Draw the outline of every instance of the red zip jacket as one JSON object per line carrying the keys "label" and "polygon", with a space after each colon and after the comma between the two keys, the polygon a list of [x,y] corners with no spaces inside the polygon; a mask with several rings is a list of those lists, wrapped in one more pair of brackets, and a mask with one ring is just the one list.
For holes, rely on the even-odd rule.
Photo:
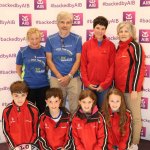
{"label": "red zip jacket", "polygon": [[100,85],[104,90],[108,88],[112,83],[114,71],[114,64],[115,54],[116,48],[115,50],[115,45],[104,36],[101,46],[98,46],[98,42],[96,38],[93,37],[93,38],[83,44],[81,56],[81,77],[85,87],[87,87],[91,84],[98,85]]}
{"label": "red zip jacket", "polygon": [[124,125],[125,130],[125,134],[126,135],[122,136],[119,129],[120,116],[117,112],[113,113],[110,110],[110,121],[111,127],[108,127],[107,125],[108,137],[107,146],[108,150],[114,150],[114,148],[112,147],[117,146],[118,148],[118,150],[125,150],[130,147],[131,141],[132,126],[131,121],[131,115],[129,111],[127,109],[126,113],[127,119],[125,126]]}
{"label": "red zip jacket", "polygon": [[27,143],[30,144],[36,144],[38,136],[37,128],[38,120],[38,110],[36,106],[35,106],[30,102],[29,102],[26,100],[24,104],[20,107],[16,106],[14,102],[11,103],[7,105],[3,112],[2,121],[3,132],[9,145],[11,149],[13,149],[18,145]]}
{"label": "red zip jacket", "polygon": [[69,150],[71,146],[70,128],[70,113],[64,108],[60,108],[61,112],[62,110],[62,115],[59,121],[57,122],[55,122],[50,116],[49,109],[47,106],[45,113],[41,114],[39,124],[39,129],[40,137],[39,135],[40,143],[41,150],[61,150],[61,148],[66,148],[64,149]]}
{"label": "red zip jacket", "polygon": [[141,92],[143,83],[145,71],[145,54],[140,44],[136,42],[131,38],[128,41],[124,42],[119,42],[119,44],[115,59],[115,87],[119,89],[123,92],[127,93],[131,93],[133,91]]}
{"label": "red zip jacket", "polygon": [[75,114],[72,121],[72,127],[73,145],[75,150],[104,150],[106,145],[107,139],[107,132],[106,128],[105,121],[101,113],[98,110],[96,105],[94,108],[91,116],[87,118],[80,108],[78,110]]}

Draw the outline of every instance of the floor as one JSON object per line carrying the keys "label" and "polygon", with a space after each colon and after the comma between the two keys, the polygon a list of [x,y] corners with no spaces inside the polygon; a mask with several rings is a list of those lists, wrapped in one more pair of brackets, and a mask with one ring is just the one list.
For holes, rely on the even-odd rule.
{"label": "floor", "polygon": [[[140,140],[139,149],[140,150],[150,150],[150,141],[144,140]],[[5,143],[1,143],[0,146],[0,150],[8,150],[7,144]]]}

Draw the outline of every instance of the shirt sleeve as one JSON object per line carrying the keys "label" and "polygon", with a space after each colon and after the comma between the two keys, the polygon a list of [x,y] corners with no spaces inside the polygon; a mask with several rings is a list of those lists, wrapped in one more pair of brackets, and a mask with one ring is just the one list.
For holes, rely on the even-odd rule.
{"label": "shirt sleeve", "polygon": [[85,87],[87,87],[91,84],[90,83],[88,79],[87,66],[88,62],[87,57],[87,45],[85,42],[82,47],[81,60],[81,64],[80,69],[81,73],[81,77]]}
{"label": "shirt sleeve", "polygon": [[70,123],[66,134],[66,136],[65,143],[63,147],[66,149],[70,149],[72,144],[71,137],[71,128]]}
{"label": "shirt sleeve", "polygon": [[107,138],[107,133],[106,124],[103,116],[101,115],[99,119],[98,127],[97,136],[98,141],[96,146],[95,146],[94,150],[102,150],[106,148]]}
{"label": "shirt sleeve", "polygon": [[36,144],[38,139],[38,120],[39,114],[38,116],[38,111],[36,111],[38,110],[34,111],[34,115],[33,126],[33,134],[30,142]]}
{"label": "shirt sleeve", "polygon": [[16,58],[16,64],[19,65],[23,65],[23,59],[21,50],[19,50],[19,51]]}
{"label": "shirt sleeve", "polygon": [[134,74],[132,86],[132,91],[140,91],[142,88],[144,78],[145,72],[145,53],[141,45],[135,42],[132,42],[130,43],[131,45],[130,49],[133,49],[134,62],[135,62],[134,70]]}
{"label": "shirt sleeve", "polygon": [[53,149],[49,147],[47,143],[45,130],[44,129],[44,123],[43,118],[41,115],[39,122],[38,129],[39,135],[39,139],[40,149],[44,150],[42,149],[47,150],[51,150]]}
{"label": "shirt sleeve", "polygon": [[2,119],[2,126],[3,132],[5,136],[6,140],[8,144],[11,149],[14,149],[16,145],[10,135],[10,130],[9,125],[8,118],[6,114],[7,113],[6,108],[3,112]]}
{"label": "shirt sleeve", "polygon": [[82,47],[82,40],[80,36],[79,36],[77,40],[77,42],[76,49],[77,53],[81,53]]}
{"label": "shirt sleeve", "polygon": [[49,37],[48,37],[46,41],[45,50],[45,52],[52,53],[52,47]]}
{"label": "shirt sleeve", "polygon": [[129,147],[131,143],[132,130],[132,126],[131,121],[132,118],[130,113],[127,113],[127,121],[125,125],[125,135],[121,137],[121,139],[119,143],[119,150],[123,150],[129,148]]}

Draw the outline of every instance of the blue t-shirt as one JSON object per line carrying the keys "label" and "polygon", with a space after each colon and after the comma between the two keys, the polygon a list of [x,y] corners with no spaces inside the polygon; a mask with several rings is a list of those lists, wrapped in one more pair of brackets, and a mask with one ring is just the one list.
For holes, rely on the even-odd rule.
{"label": "blue t-shirt", "polygon": [[28,46],[27,46],[20,49],[17,55],[16,62],[17,65],[22,65],[23,69],[22,77],[25,82],[26,82],[29,87],[35,89],[35,88],[39,88],[44,87],[49,85],[47,72],[46,69],[46,58],[43,45],[41,48],[37,49],[33,49]]}
{"label": "blue t-shirt", "polygon": [[[60,37],[59,32],[48,37],[46,42],[45,51],[49,53],[52,53],[52,58],[53,62],[55,65],[58,71],[64,76],[70,73],[70,71],[76,60],[76,55],[77,53],[81,53],[82,45],[82,41],[80,36],[76,34],[72,33],[70,33],[67,37],[63,38]],[[77,71],[74,75],[74,77],[79,76],[79,72]],[[51,75],[55,77],[56,77],[54,73],[52,71]]]}

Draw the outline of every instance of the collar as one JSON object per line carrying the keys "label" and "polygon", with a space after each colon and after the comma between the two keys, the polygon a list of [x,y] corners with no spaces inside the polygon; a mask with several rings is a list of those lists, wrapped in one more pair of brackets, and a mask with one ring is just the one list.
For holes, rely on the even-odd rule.
{"label": "collar", "polygon": [[131,40],[132,42],[133,40],[132,36],[131,38],[124,42],[123,41],[119,41],[119,47],[125,47],[130,44]]}
{"label": "collar", "polygon": [[[98,42],[97,38],[95,38],[94,34],[92,38],[92,39],[97,42]],[[105,41],[107,38],[105,34],[103,37],[103,40],[101,42]]]}
{"label": "collar", "polygon": [[18,106],[13,102],[15,101],[12,102],[13,106],[13,107],[17,112],[21,112],[23,110],[27,107],[28,101],[26,99],[24,103],[22,106]]}

